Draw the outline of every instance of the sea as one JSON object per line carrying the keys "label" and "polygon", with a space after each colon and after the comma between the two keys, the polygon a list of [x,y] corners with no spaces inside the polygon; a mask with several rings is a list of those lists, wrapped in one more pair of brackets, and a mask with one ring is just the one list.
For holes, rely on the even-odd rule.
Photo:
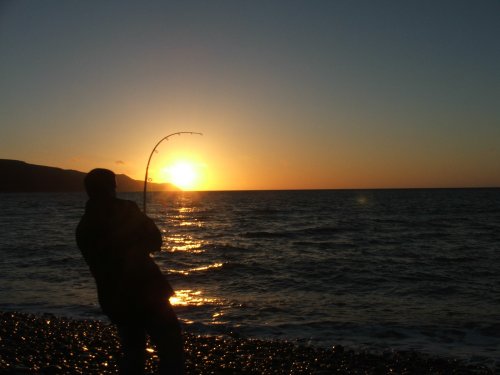
{"label": "sea", "polygon": [[[405,190],[325,190],[291,191],[177,192],[149,192],[147,199],[147,214],[154,219],[163,234],[163,249],[153,257],[177,292],[171,301],[186,331],[203,334],[228,335],[232,337],[287,340],[297,344],[324,347],[341,346],[374,352],[412,350],[490,365],[500,364],[500,189],[409,189]],[[75,228],[83,212],[86,200],[85,193],[2,193],[0,197],[0,310],[42,314],[47,313],[78,319],[107,319],[98,308],[94,282],[75,242]],[[119,197],[136,201],[142,208],[142,193],[126,193]]]}

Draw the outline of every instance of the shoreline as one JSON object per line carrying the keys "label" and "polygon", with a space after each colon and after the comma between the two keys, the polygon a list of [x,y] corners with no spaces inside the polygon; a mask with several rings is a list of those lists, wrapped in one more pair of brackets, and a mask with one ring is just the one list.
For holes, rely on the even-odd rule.
{"label": "shoreline", "polygon": [[[233,338],[222,336],[213,336],[185,333],[186,374],[383,374],[491,374],[500,373],[499,365],[494,369],[479,365],[473,365],[457,359],[434,356],[412,351],[393,351],[376,354],[335,346],[328,349],[306,346],[301,346],[285,341]],[[114,326],[97,320],[78,320],[60,317],[49,314],[38,315],[16,312],[0,311],[0,374],[116,374],[119,345]],[[158,361],[154,347],[148,343],[146,373],[156,373]]]}

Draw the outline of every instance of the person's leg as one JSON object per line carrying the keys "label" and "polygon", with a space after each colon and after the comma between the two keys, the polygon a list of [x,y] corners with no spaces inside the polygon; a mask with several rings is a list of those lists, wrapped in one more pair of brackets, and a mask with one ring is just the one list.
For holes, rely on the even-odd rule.
{"label": "person's leg", "polygon": [[120,325],[117,327],[121,343],[122,351],[122,357],[120,363],[120,373],[123,375],[138,375],[144,373],[146,340],[146,334],[144,328],[132,325],[127,326],[125,325]]}
{"label": "person's leg", "polygon": [[181,329],[178,319],[169,302],[159,308],[146,326],[147,333],[149,334],[152,342],[156,345],[160,361],[160,374],[184,374],[184,360],[183,341]]}

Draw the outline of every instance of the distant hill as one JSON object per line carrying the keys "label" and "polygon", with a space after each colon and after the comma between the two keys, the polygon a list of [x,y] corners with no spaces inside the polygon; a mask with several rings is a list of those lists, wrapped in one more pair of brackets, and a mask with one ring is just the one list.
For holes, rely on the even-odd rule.
{"label": "distant hill", "polygon": [[[21,161],[5,159],[0,159],[0,192],[73,192],[84,191],[83,180],[87,173],[73,170],[66,170],[59,168],[31,164]],[[142,191],[144,182],[139,180],[135,180],[123,174],[116,175],[117,185],[117,191],[122,192],[129,192]],[[169,190],[179,190],[171,184],[164,184],[148,183],[148,190],[164,191]]]}

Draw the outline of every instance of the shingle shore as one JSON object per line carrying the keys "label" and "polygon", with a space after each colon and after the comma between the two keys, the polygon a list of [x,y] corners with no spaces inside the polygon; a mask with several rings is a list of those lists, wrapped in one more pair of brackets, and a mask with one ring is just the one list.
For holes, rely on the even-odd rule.
{"label": "shingle shore", "polygon": [[[196,335],[187,333],[185,337],[185,347],[187,359],[186,374],[419,374],[494,374],[499,372],[484,367],[469,365],[454,359],[434,357],[415,352],[388,352],[381,354],[354,351],[338,346],[328,349],[309,347],[303,347],[284,341],[272,341]],[[13,312],[0,312],[0,374],[116,374],[119,346],[114,327],[99,321],[67,319],[50,315],[35,315]],[[156,373],[158,361],[154,347],[148,346],[147,373]]]}

